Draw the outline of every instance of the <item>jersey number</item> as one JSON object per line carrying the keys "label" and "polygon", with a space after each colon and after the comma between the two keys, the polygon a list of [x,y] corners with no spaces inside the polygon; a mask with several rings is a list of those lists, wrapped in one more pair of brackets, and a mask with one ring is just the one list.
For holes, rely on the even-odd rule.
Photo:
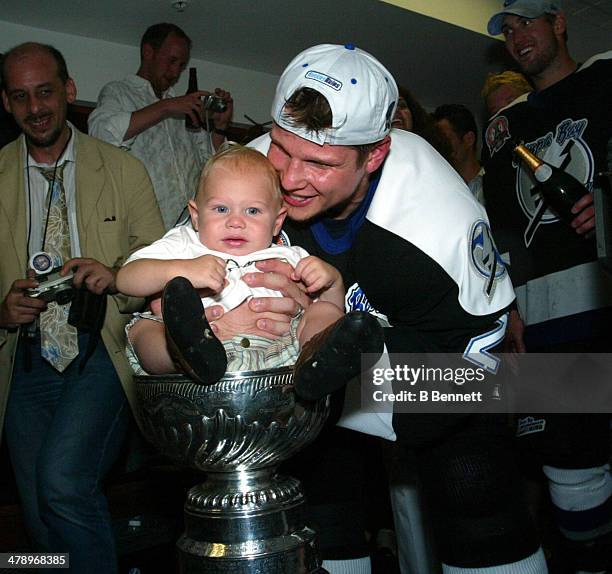
{"label": "jersey number", "polygon": [[487,351],[498,345],[504,338],[508,322],[508,312],[497,320],[495,328],[490,331],[473,338],[469,342],[463,354],[463,358],[493,374],[497,373],[501,360]]}

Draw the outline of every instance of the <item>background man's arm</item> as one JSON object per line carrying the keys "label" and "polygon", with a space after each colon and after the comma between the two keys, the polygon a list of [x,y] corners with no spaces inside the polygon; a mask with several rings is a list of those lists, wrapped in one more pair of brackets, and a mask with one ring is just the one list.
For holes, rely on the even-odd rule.
{"label": "background man's arm", "polygon": [[178,97],[163,99],[135,111],[126,108],[125,99],[121,94],[121,88],[117,85],[110,83],[103,87],[100,93],[97,106],[88,119],[89,134],[93,136],[120,147],[144,131],[169,117],[182,117],[189,114],[195,122],[197,121],[202,111],[202,97],[209,94],[208,92],[200,91]]}

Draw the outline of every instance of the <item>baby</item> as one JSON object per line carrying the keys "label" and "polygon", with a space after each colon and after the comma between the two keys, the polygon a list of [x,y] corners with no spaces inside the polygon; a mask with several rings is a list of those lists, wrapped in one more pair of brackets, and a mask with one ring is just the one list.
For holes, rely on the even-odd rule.
{"label": "baby", "polygon": [[[118,273],[117,288],[126,295],[153,297],[162,291],[162,318],[150,313],[140,314],[128,327],[128,355],[137,373],[164,374],[182,371],[199,383],[210,384],[219,380],[227,371],[259,370],[296,364],[294,380],[297,393],[305,399],[319,395],[319,383],[329,390],[329,377],[335,381],[333,388],[339,388],[362,371],[361,356],[372,365],[383,351],[383,332],[375,317],[363,312],[344,313],[344,285],[339,272],[333,267],[299,247],[272,245],[273,239],[280,231],[286,214],[277,174],[265,156],[255,150],[234,144],[214,155],[203,168],[195,199],[189,202],[191,225],[173,228],[161,239],[133,254]],[[252,296],[282,296],[279,292],[249,287],[241,278],[246,273],[258,272],[254,262],[267,259],[283,259],[294,268],[292,279],[303,284],[307,293],[317,299],[292,319],[289,333],[275,339],[256,328],[256,316],[246,305]],[[226,313],[220,319],[209,324],[204,314],[204,306],[222,305]]]}

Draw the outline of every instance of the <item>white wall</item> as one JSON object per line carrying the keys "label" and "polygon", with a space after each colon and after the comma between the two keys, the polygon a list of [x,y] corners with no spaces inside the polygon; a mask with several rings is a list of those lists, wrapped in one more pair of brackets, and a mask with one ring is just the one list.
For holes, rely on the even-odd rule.
{"label": "white wall", "polygon": [[[82,101],[95,102],[102,86],[112,80],[119,79],[131,73],[135,73],[139,65],[139,38],[135,39],[136,45],[130,46],[74,35],[54,32],[15,24],[0,20],[0,52],[4,52],[16,45],[28,41],[35,41],[50,44],[60,50],[66,59],[69,71],[76,83],[78,92],[77,99]],[[202,60],[193,59],[189,65],[198,68],[199,88],[206,90],[221,87],[231,92],[235,102],[234,123],[249,123],[242,115],[246,114],[262,124],[270,119],[270,108],[278,77],[271,75],[233,67],[225,66]],[[187,86],[187,76],[185,72],[176,87],[178,93],[184,93]]]}

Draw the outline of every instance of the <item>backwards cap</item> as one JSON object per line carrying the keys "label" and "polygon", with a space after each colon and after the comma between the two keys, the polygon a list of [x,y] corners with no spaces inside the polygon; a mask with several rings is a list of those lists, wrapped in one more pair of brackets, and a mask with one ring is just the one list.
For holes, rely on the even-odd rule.
{"label": "backwards cap", "polygon": [[[391,74],[378,60],[368,53],[350,44],[342,45],[323,44],[312,47],[297,55],[283,73],[278,83],[271,111],[273,120],[281,127],[303,138],[318,144],[347,145],[359,145],[373,143],[382,139],[389,133],[398,99],[398,88]],[[310,88],[324,95],[332,111],[332,127],[315,132],[304,127],[293,125],[289,116],[283,112],[287,100],[300,88]]]}
{"label": "backwards cap", "polygon": [[545,14],[557,14],[562,11],[559,2],[554,2],[546,0],[505,0],[503,4],[503,10],[491,17],[488,24],[488,33],[492,35],[498,35],[502,33],[502,29],[504,17],[509,14],[531,19],[539,17]]}

